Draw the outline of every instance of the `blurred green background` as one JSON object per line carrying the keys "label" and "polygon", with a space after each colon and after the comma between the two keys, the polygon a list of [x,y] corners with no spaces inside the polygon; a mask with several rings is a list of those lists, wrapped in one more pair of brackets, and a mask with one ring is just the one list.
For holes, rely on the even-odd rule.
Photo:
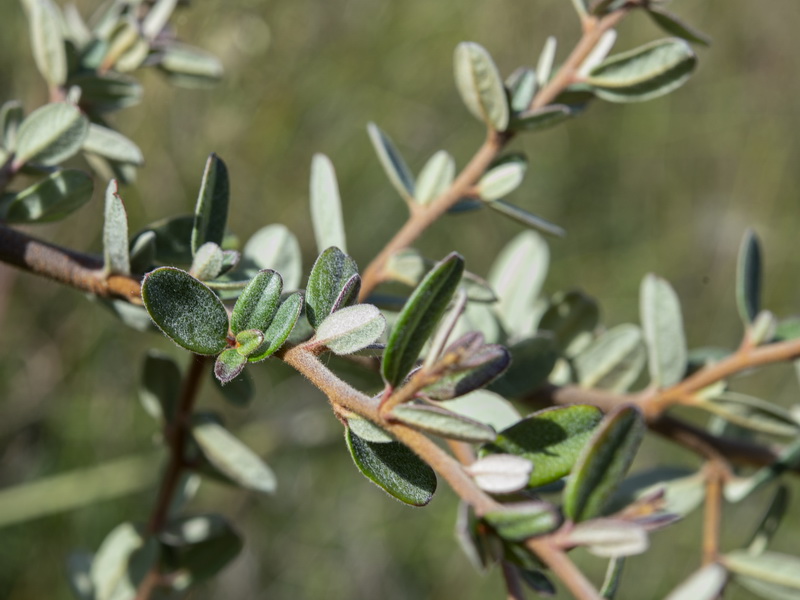
{"label": "blurred green background", "polygon": [[[225,160],[233,177],[230,228],[244,240],[263,224],[284,223],[299,236],[307,269],[316,255],[308,214],[308,173],[313,152],[330,155],[339,176],[351,252],[362,267],[402,223],[407,210],[385,180],[364,129],[373,120],[392,136],[415,172],[440,147],[452,152],[461,167],[482,141],[483,129],[462,106],[452,82],[452,50],[459,41],[474,40],[488,48],[504,73],[534,62],[548,34],[559,37],[561,61],[580,33],[569,0],[430,2],[426,0],[208,0],[180,12],[176,23],[180,38],[220,55],[227,72],[222,84],[205,91],[175,89],[153,72],[143,73],[146,95],[141,105],[120,113],[114,123],[141,146],[147,160],[136,185],[123,190],[133,232],[157,218],[192,211],[205,158],[213,150]],[[699,48],[700,67],[688,85],[664,99],[628,106],[594,103],[583,117],[548,132],[519,138],[513,145],[532,159],[526,182],[510,199],[567,229],[567,238],[551,241],[553,259],[547,291],[579,287],[600,300],[606,325],[638,320],[638,284],[646,272],[669,278],[682,298],[690,345],[736,345],[741,332],[732,297],[736,250],[745,227],[755,227],[765,244],[765,306],[780,316],[796,313],[800,301],[796,172],[800,157],[800,59],[795,47],[800,11],[797,1],[679,0],[671,8],[714,38],[711,49]],[[341,429],[321,395],[279,363],[254,369],[259,392],[247,410],[225,410],[231,425],[272,464],[279,479],[279,494],[266,498],[206,483],[190,509],[222,511],[248,540],[243,554],[218,579],[196,591],[193,598],[468,599],[503,597],[499,573],[483,577],[473,571],[452,538],[455,498],[445,485],[427,510],[409,509],[390,499],[357,473],[341,440]],[[0,266],[0,484],[3,488],[114,461],[109,482],[137,489],[116,498],[0,529],[0,597],[15,600],[70,598],[64,575],[64,558],[72,548],[95,550],[107,532],[123,519],[146,519],[160,466],[155,428],[136,401],[136,383],[144,350],[155,346],[186,362],[182,352],[160,336],[121,330],[114,318],[77,292]],[[629,561],[619,599],[659,598],[697,566],[701,517],[697,515],[653,537],[653,551]],[[493,256],[521,227],[482,211],[445,219],[428,231],[418,246],[432,258],[459,249],[471,270],[485,276]],[[34,68],[20,4],[2,0],[0,27],[0,101],[18,97],[29,111],[46,101],[45,88]],[[101,184],[93,202],[61,224],[35,228],[34,234],[84,251],[100,249]],[[773,367],[736,385],[782,404],[797,402],[797,383],[790,367]],[[769,496],[760,493],[756,501],[725,512],[724,548],[743,543]],[[662,36],[644,15],[634,15],[621,26],[618,50]],[[697,464],[692,456],[656,439],[647,441],[636,469],[671,458],[687,466]],[[777,535],[775,549],[797,553],[797,510],[792,529]],[[593,577],[602,577],[602,560],[578,556]],[[223,406],[208,381],[201,405]],[[94,0],[76,2],[83,15],[96,8]],[[731,598],[751,597],[737,588]]]}

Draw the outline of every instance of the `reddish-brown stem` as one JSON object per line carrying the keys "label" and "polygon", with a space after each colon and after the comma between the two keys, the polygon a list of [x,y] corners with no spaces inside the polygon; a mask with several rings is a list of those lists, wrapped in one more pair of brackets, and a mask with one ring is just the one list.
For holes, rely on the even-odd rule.
{"label": "reddish-brown stem", "polygon": [[519,574],[515,568],[510,564],[507,561],[501,560],[500,564],[505,585],[507,593],[506,596],[507,600],[525,600],[525,595],[521,583]]}

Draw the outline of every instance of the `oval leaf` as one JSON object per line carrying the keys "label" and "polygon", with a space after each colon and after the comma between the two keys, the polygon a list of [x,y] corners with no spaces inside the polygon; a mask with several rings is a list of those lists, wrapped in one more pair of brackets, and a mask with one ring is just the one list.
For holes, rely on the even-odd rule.
{"label": "oval leaf", "polygon": [[724,567],[716,563],[712,563],[695,572],[668,595],[665,600],[714,600],[718,598],[727,581],[727,573]]}
{"label": "oval leaf", "polygon": [[17,146],[15,165],[20,166],[30,162],[47,166],[56,165],[71,157],[81,148],[88,131],[89,121],[75,105],[65,102],[58,102],[45,105],[31,113],[22,123],[17,133]]}
{"label": "oval leaf", "polygon": [[310,197],[312,224],[318,250],[321,254],[326,248],[336,246],[346,253],[346,244],[340,197],[335,171],[332,163],[328,157],[322,154],[317,154],[312,158],[310,189]]}
{"label": "oval leaf", "polygon": [[558,353],[551,336],[544,334],[522,340],[509,347],[511,362],[507,370],[489,386],[491,390],[506,397],[517,398],[524,396],[539,387],[545,382],[552,371],[558,358]]}
{"label": "oval leaf", "polygon": [[177,344],[195,353],[210,355],[220,353],[227,346],[228,322],[228,314],[220,299],[206,286],[184,271],[170,267],[162,267],[146,275],[142,285],[142,296],[143,302],[151,318],[161,330]]}
{"label": "oval leaf", "polygon": [[753,555],[745,550],[736,550],[725,555],[723,563],[734,575],[737,582],[764,598],[796,599],[800,597],[800,558],[794,556],[772,552],[765,552],[759,555]]}
{"label": "oval leaf", "polygon": [[11,196],[7,201],[0,201],[0,214],[10,223],[42,223],[60,220],[76,210],[91,199],[93,190],[92,177],[81,171],[69,169],[57,171],[16,194]]}
{"label": "oval leaf", "polygon": [[681,381],[685,373],[688,354],[679,299],[673,289],[667,281],[649,273],[641,283],[640,298],[640,310],[645,342],[648,350],[648,363],[652,383],[660,387],[667,387]]}
{"label": "oval leaf", "polygon": [[408,202],[412,201],[415,194],[415,185],[414,178],[402,157],[390,138],[374,123],[368,123],[368,134],[381,164],[391,183],[402,197]]}
{"label": "oval leaf", "polygon": [[258,272],[242,292],[236,302],[232,311],[230,325],[231,331],[235,334],[248,329],[254,329],[265,331],[271,323],[278,309],[282,287],[282,277],[274,271],[266,269]]}
{"label": "oval leaf", "polygon": [[425,506],[431,499],[436,489],[436,476],[432,469],[407,447],[399,442],[381,443],[368,442],[360,438],[348,428],[345,434],[347,444],[356,466],[365,476],[392,496],[404,503],[416,506]]}
{"label": "oval leaf", "polygon": [[506,494],[518,491],[526,487],[530,478],[534,465],[528,460],[518,456],[507,454],[493,454],[478,460],[464,468],[480,488],[487,492],[495,494]]}
{"label": "oval leaf", "polygon": [[287,297],[278,309],[269,327],[264,332],[264,344],[248,358],[252,363],[266,359],[279,349],[290,335],[298,320],[303,306],[303,296],[296,292]]}
{"label": "oval leaf", "polygon": [[121,198],[118,192],[118,185],[115,180],[111,180],[106,190],[105,201],[103,236],[104,270],[107,275],[112,273],[126,275],[130,275],[130,257],[129,252],[127,215]]}
{"label": "oval leaf", "polygon": [[559,124],[573,117],[576,113],[569,107],[562,104],[554,104],[534,110],[526,111],[518,114],[512,119],[511,128],[516,131],[537,131],[544,130]]}
{"label": "oval leaf", "polygon": [[134,598],[140,584],[158,559],[159,547],[154,539],[147,539],[130,523],[122,523],[113,529],[102,542],[92,562],[90,574],[94,591],[93,600],[115,600],[119,598]]}
{"label": "oval leaf", "polygon": [[462,257],[456,253],[451,253],[431,270],[413,292],[400,313],[389,337],[381,366],[383,378],[393,387],[398,386],[413,367],[425,343],[442,315],[458,285],[464,269],[464,262]]}
{"label": "oval leaf", "polygon": [[213,242],[221,246],[225,235],[229,200],[229,178],[227,168],[224,163],[217,155],[212,153],[208,158],[203,174],[197,202],[191,240],[191,246],[193,254],[206,242]]}
{"label": "oval leaf", "polygon": [[431,157],[420,172],[417,182],[415,197],[416,202],[421,205],[428,205],[446,190],[447,190],[454,180],[456,171],[455,162],[452,156],[444,150],[440,150]]}
{"label": "oval leaf", "polygon": [[649,5],[645,8],[648,14],[659,27],[667,33],[683,39],[687,41],[701,44],[705,46],[709,46],[711,42],[710,38],[705,34],[699,31],[682,21],[676,16],[657,5]]}
{"label": "oval leaf", "polygon": [[401,404],[392,410],[392,417],[418,430],[449,439],[475,443],[495,441],[497,434],[491,427],[440,407],[414,404]]}
{"label": "oval leaf", "polygon": [[65,83],[67,75],[67,59],[64,38],[62,34],[62,17],[57,6],[49,0],[26,0],[24,4],[27,10],[32,48],[35,62],[38,69],[51,88],[55,88]]}
{"label": "oval leaf", "polygon": [[492,526],[499,536],[509,541],[523,541],[528,538],[547,533],[558,527],[560,520],[557,512],[553,506],[545,502],[524,502],[507,505],[501,510],[489,512],[484,515],[484,520]]}
{"label": "oval leaf", "polygon": [[[338,248],[332,247],[322,252],[315,263],[310,274],[306,290],[306,313],[309,323],[316,329],[338,307],[346,305],[350,299],[357,299],[358,289],[354,285],[353,277],[358,275],[358,270],[355,261]],[[343,298],[343,294],[348,298]]]}
{"label": "oval leaf", "polygon": [[224,350],[217,356],[214,367],[214,374],[221,384],[226,384],[241,374],[247,361],[247,357],[233,348],[229,348]]}
{"label": "oval leaf", "polygon": [[752,229],[748,229],[744,235],[739,250],[737,265],[736,288],[736,298],[738,311],[745,326],[749,326],[760,311],[762,276],[762,254],[760,241],[757,235]]}
{"label": "oval leaf", "polygon": [[477,192],[483,201],[492,201],[504,197],[516,189],[521,184],[528,166],[527,158],[520,154],[514,154],[505,157],[494,163],[481,178],[477,184]]}
{"label": "oval leaf", "polygon": [[647,355],[641,331],[636,325],[623,324],[606,331],[575,357],[573,364],[579,382],[582,387],[604,389],[616,392],[624,392],[636,381],[647,360]]}
{"label": "oval leaf", "polygon": [[586,546],[588,551],[596,556],[612,558],[640,554],[646,551],[649,545],[647,531],[642,525],[620,519],[596,519],[575,525],[566,536],[566,541],[571,545]]}
{"label": "oval leaf", "polygon": [[141,166],[144,162],[144,158],[140,149],[135,143],[120,133],[109,128],[98,125],[90,122],[87,135],[83,141],[82,150],[113,160]]}
{"label": "oval leaf", "polygon": [[479,44],[471,42],[462,42],[456,48],[454,56],[454,67],[456,84],[463,101],[471,113],[492,128],[498,131],[505,131],[509,121],[509,108],[504,85],[497,68],[489,53]]}
{"label": "oval leaf", "polygon": [[367,304],[362,304],[344,308],[329,315],[317,328],[317,334],[310,344],[315,345],[324,345],[336,354],[341,355],[351,354],[368,346],[377,340],[385,329],[385,318],[375,306]]}
{"label": "oval leaf", "polygon": [[496,431],[500,431],[509,427],[520,420],[521,416],[514,406],[500,395],[484,390],[478,390],[453,400],[441,402],[440,405],[449,410],[486,424],[492,427]]}

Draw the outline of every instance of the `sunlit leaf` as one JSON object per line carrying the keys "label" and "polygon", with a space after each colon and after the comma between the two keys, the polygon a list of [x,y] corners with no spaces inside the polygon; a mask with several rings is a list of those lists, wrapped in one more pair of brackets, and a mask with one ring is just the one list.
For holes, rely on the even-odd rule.
{"label": "sunlit leaf", "polygon": [[113,529],[105,538],[95,555],[91,568],[91,576],[94,592],[94,600],[116,600],[120,598],[135,598],[137,589],[158,558],[159,548],[155,540],[146,538],[130,523],[122,523]]}
{"label": "sunlit leaf", "polygon": [[219,58],[202,49],[182,43],[172,41],[160,49],[158,67],[166,74],[173,85],[189,88],[209,88],[218,82],[224,74],[223,65]]}
{"label": "sunlit leaf", "polygon": [[647,355],[643,341],[641,330],[635,325],[623,324],[606,331],[575,357],[573,364],[581,387],[605,389],[617,392],[624,392],[636,381],[647,360]]}
{"label": "sunlit leaf", "polygon": [[300,247],[296,237],[284,225],[274,224],[259,229],[246,243],[243,250],[243,268],[255,271],[266,269],[273,269],[282,276],[285,290],[295,290],[299,287],[302,275],[302,264]]}
{"label": "sunlit leaf", "polygon": [[346,244],[340,197],[335,171],[332,163],[328,157],[322,154],[317,154],[312,158],[310,189],[311,216],[318,252],[322,253],[326,249],[330,247],[337,247],[346,253]]}
{"label": "sunlit leaf", "polygon": [[411,404],[402,404],[393,408],[391,415],[396,419],[416,429],[445,438],[475,443],[495,441],[497,434],[491,427],[438,406]]}
{"label": "sunlit leaf", "polygon": [[800,598],[800,558],[794,556],[772,552],[765,552],[758,555],[754,555],[745,550],[738,550],[725,554],[723,563],[733,574],[736,581],[749,590],[768,600],[795,600]]}
{"label": "sunlit leaf", "polygon": [[702,568],[695,572],[668,595],[665,600],[714,600],[718,598],[727,581],[727,573],[724,567],[716,563],[712,563]]}
{"label": "sunlit leaf", "polygon": [[223,385],[240,375],[244,368],[247,362],[247,356],[239,352],[238,349],[231,348],[227,348],[220,353],[215,360],[214,371],[215,376]]}
{"label": "sunlit leaf", "polygon": [[401,155],[389,137],[374,123],[368,123],[368,133],[371,141],[385,172],[391,183],[402,197],[408,202],[412,201],[415,194],[415,183],[414,178]]}
{"label": "sunlit leaf", "polygon": [[0,217],[11,223],[42,223],[60,220],[76,210],[91,199],[93,190],[92,178],[83,171],[68,169],[57,171],[17,193],[0,199]]}
{"label": "sunlit leaf", "polygon": [[521,457],[509,454],[491,454],[474,462],[465,468],[468,474],[472,476],[478,486],[485,491],[495,494],[506,494],[518,491],[526,487],[530,479],[533,465],[530,461]]}
{"label": "sunlit leaf", "polygon": [[438,403],[447,409],[493,427],[497,432],[509,427],[520,420],[521,416],[514,406],[500,395],[484,390],[477,390],[466,395],[452,400]]}
{"label": "sunlit leaf", "polygon": [[369,304],[359,304],[352,306],[346,307],[331,314],[320,323],[313,343],[325,346],[336,354],[342,355],[351,354],[366,347],[376,341],[384,331],[386,322],[379,309]]}
{"label": "sunlit leaf", "polygon": [[338,307],[346,306],[349,302],[357,299],[360,282],[351,278],[358,275],[358,269],[354,260],[336,247],[331,247],[322,252],[315,263],[310,274],[306,289],[306,314],[310,323],[315,329]]}
{"label": "sunlit leaf", "polygon": [[521,184],[528,166],[528,161],[524,155],[516,153],[501,158],[492,165],[476,184],[476,191],[482,200],[489,201],[500,199],[515,190]]}
{"label": "sunlit leaf", "polygon": [[113,273],[127,275],[131,273],[128,239],[128,232],[127,215],[121,198],[118,192],[118,183],[112,179],[106,189],[105,202],[103,237],[104,271],[108,274]]}
{"label": "sunlit leaf", "polygon": [[140,149],[135,143],[120,133],[109,128],[98,125],[90,122],[87,134],[83,141],[82,150],[113,160],[136,165],[144,164],[144,158]]}
{"label": "sunlit leaf", "polygon": [[687,348],[683,325],[683,319],[679,300],[669,282],[649,273],[642,282],[640,292],[640,312],[645,342],[648,352],[648,364],[652,383],[660,387],[667,387],[680,381],[684,375],[687,363]]}
{"label": "sunlit leaf", "polygon": [[557,41],[555,37],[549,36],[546,41],[538,60],[536,70],[537,79],[539,86],[543,86],[549,81],[552,71],[554,63],[557,46]]}
{"label": "sunlit leaf", "polygon": [[505,84],[510,98],[510,107],[512,112],[511,121],[513,122],[517,114],[527,111],[534,97],[540,86],[537,80],[537,73],[532,69],[524,67],[520,67],[513,72],[506,80]]}
{"label": "sunlit leaf", "polygon": [[489,53],[479,44],[472,42],[462,42],[456,48],[454,58],[454,69],[457,88],[464,102],[471,113],[492,128],[498,131],[503,131],[507,128],[509,120],[509,108],[504,85],[497,68]]}
{"label": "sunlit leaf", "polygon": [[555,529],[560,524],[560,518],[554,506],[545,502],[535,502],[531,501],[505,505],[502,510],[489,512],[484,515],[484,520],[492,526],[499,536],[508,541],[522,541],[528,538],[547,533]]}
{"label": "sunlit leaf", "polygon": [[81,147],[88,131],[89,121],[75,105],[65,102],[56,102],[42,106],[29,115],[21,124],[17,133],[17,142],[15,164],[22,165],[30,162],[49,166],[56,165],[74,155]]}
{"label": "sunlit leaf", "polygon": [[62,17],[58,7],[49,0],[25,0],[23,3],[27,11],[34,61],[39,71],[50,86],[55,87],[64,84],[67,76],[67,56],[61,26]]}
{"label": "sunlit leaf", "polygon": [[232,310],[230,324],[231,331],[235,334],[248,329],[254,329],[265,331],[271,323],[278,309],[282,288],[282,277],[274,271],[267,269],[258,272],[239,296]]}
{"label": "sunlit leaf", "polygon": [[646,529],[641,525],[625,520],[609,518],[610,519],[595,519],[579,523],[569,530],[565,538],[570,545],[585,546],[590,553],[602,557],[614,557],[629,556],[643,553],[648,549],[649,543]]}
{"label": "sunlit leaf", "polygon": [[192,276],[202,281],[210,281],[216,279],[220,274],[223,268],[224,254],[220,246],[213,242],[206,242],[196,249],[192,262],[190,273]]}
{"label": "sunlit leaf", "polygon": [[415,197],[416,202],[422,205],[428,205],[446,190],[447,190],[454,180],[456,171],[455,162],[452,156],[444,150],[440,150],[433,155],[424,166],[419,175],[416,186]]}

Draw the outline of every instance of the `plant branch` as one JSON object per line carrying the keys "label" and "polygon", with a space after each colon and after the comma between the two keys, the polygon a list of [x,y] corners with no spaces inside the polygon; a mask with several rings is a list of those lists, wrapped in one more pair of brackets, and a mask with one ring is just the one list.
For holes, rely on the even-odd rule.
{"label": "plant branch", "polygon": [[141,289],[140,280],[134,276],[106,275],[102,258],[92,255],[81,253],[39,240],[25,233],[0,223],[0,261],[4,262],[29,272],[46,277],[99,297],[121,299],[136,305],[141,305]]}
{"label": "plant branch", "polygon": [[702,566],[710,565],[718,560],[719,551],[720,529],[722,515],[723,493],[723,484],[728,474],[726,464],[712,460],[706,464],[706,491],[702,547],[703,551]]}

